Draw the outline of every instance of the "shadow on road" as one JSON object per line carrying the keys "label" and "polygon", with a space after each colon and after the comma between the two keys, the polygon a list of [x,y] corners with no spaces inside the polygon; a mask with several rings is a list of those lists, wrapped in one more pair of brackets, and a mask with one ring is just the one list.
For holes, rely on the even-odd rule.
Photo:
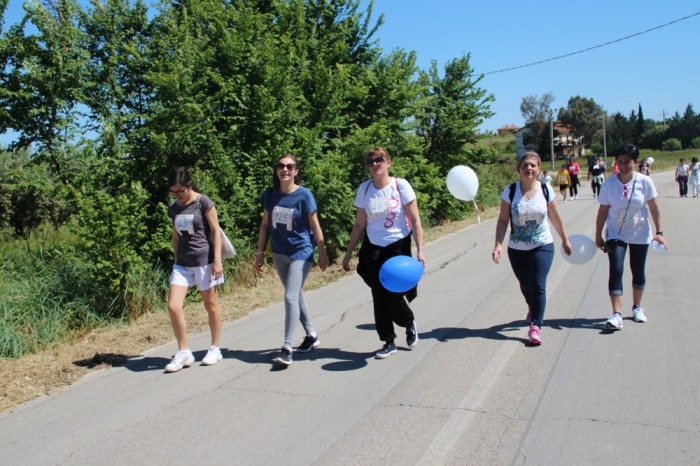
{"label": "shadow on road", "polygon": [[376,330],[376,325],[373,323],[369,323],[365,324],[361,324],[356,326],[357,329],[364,330],[372,330],[372,331]]}
{"label": "shadow on road", "polygon": [[[480,338],[496,340],[507,340],[518,341],[527,344],[528,340],[524,338],[509,336],[507,332],[515,332],[528,325],[525,320],[518,320],[507,323],[496,325],[489,328],[479,329],[471,329],[458,327],[452,328],[439,328],[419,334],[419,339],[435,339],[441,342],[471,338]],[[547,319],[544,326],[557,330],[561,330],[565,328],[599,330],[603,334],[613,333],[604,326],[605,319]]]}

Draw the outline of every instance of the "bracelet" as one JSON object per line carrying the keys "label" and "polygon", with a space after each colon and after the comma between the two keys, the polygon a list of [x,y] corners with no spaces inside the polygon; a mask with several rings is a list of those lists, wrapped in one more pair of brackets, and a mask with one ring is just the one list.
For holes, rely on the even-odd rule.
{"label": "bracelet", "polygon": [[261,252],[259,251],[255,254],[258,255],[264,255],[264,252]]}

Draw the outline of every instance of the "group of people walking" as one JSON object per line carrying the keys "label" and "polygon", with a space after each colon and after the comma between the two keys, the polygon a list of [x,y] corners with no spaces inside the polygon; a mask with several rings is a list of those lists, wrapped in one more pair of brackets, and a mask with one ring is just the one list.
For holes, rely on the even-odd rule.
{"label": "group of people walking", "polygon": [[[376,329],[383,346],[375,355],[380,360],[397,353],[395,325],[405,329],[406,347],[413,348],[419,340],[415,316],[408,304],[417,296],[416,287],[401,294],[385,289],[378,276],[384,262],[398,255],[412,255],[412,239],[416,246],[416,257],[424,266],[423,233],[415,192],[408,181],[390,176],[391,156],[383,147],[374,147],[365,154],[365,163],[372,177],[359,186],[355,198],[356,216],[342,265],[349,272],[351,255],[363,236],[357,270],[371,291]],[[296,158],[288,153],[275,163],[271,186],[259,197],[263,210],[254,269],[262,271],[266,248],[271,249],[274,266],[284,287],[285,321],[284,342],[274,362],[289,366],[293,361],[293,352],[309,352],[320,344],[302,289],[314,261],[315,248],[319,248],[319,268],[324,271],[329,263],[313,193],[301,185],[301,171]],[[633,292],[633,317],[638,323],[647,321],[640,303],[646,281],[644,272],[647,250],[652,239],[666,246],[656,191],[652,179],[634,170],[639,161],[639,152],[633,145],[617,148],[615,159],[620,173],[606,180],[604,166],[599,158],[589,172],[594,181],[594,193],[600,204],[596,224],[595,244],[609,254],[610,274],[608,287],[614,312],[605,324],[612,329],[622,329],[622,272],[626,251],[629,245]],[[209,197],[199,193],[185,167],[175,167],[169,174],[170,191],[175,198],[168,210],[173,226],[172,238],[175,260],[171,276],[168,308],[179,349],[165,371],[175,372],[195,361],[187,344],[186,325],[182,309],[188,288],[197,285],[209,316],[212,340],[202,365],[216,364],[222,357],[219,345],[221,319],[217,299],[217,286],[224,281],[221,259],[221,236],[215,207]],[[572,247],[551,186],[541,180],[541,159],[536,152],[527,152],[518,161],[519,181],[506,187],[503,192],[492,258],[496,264],[500,263],[506,231],[510,227],[507,254],[528,307],[529,343],[541,345],[546,305],[546,280],[554,258],[553,238],[549,226],[550,222],[561,238],[564,252],[570,256]],[[578,186],[579,166],[572,158],[566,167],[569,184]],[[301,322],[305,336],[300,346],[293,350],[297,321]],[[649,213],[656,227],[655,235],[651,233]],[[576,186],[570,193],[573,200],[578,197]],[[604,240],[602,228],[607,225]]]}
{"label": "group of people walking", "polygon": [[674,176],[676,181],[679,185],[679,189],[680,197],[688,197],[688,187],[689,181],[692,191],[692,198],[700,197],[700,165],[697,157],[693,157],[690,165],[687,165],[684,158],[681,158],[679,164],[676,168]]}
{"label": "group of people walking", "polygon": [[[417,296],[416,288],[404,293],[394,293],[384,287],[379,278],[379,271],[384,262],[397,255],[412,255],[411,241],[415,238],[417,259],[425,265],[423,253],[423,232],[415,193],[407,180],[392,177],[389,172],[392,162],[390,154],[383,147],[376,147],[366,152],[365,163],[373,177],[359,186],[355,201],[356,217],[347,251],[342,263],[343,270],[350,271],[350,256],[364,234],[364,239],[359,254],[358,272],[369,286],[373,297],[376,329],[383,346],[375,355],[380,360],[397,353],[395,325],[405,328],[406,344],[410,349],[418,342],[418,335],[414,315],[408,303]],[[287,366],[293,363],[293,352],[309,352],[321,343],[312,323],[309,309],[304,297],[303,286],[314,261],[315,247],[319,253],[319,268],[325,271],[329,261],[325,251],[323,234],[318,218],[316,201],[311,191],[301,185],[302,176],[296,157],[287,153],[275,163],[271,186],[260,196],[263,212],[258,239],[258,250],[253,266],[261,273],[266,249],[270,249],[274,266],[284,287],[285,319],[284,343],[274,362]],[[164,370],[173,373],[193,363],[194,357],[187,344],[186,325],[182,309],[188,289],[197,284],[209,315],[212,343],[201,364],[214,364],[220,360],[219,337],[221,329],[221,319],[217,301],[217,286],[224,281],[221,259],[221,239],[215,207],[209,198],[199,193],[185,167],[174,167],[169,174],[170,193],[176,198],[169,206],[168,213],[173,222],[173,243],[175,263],[171,277],[168,308],[180,349]],[[294,350],[293,344],[298,320],[306,333],[301,345]]]}

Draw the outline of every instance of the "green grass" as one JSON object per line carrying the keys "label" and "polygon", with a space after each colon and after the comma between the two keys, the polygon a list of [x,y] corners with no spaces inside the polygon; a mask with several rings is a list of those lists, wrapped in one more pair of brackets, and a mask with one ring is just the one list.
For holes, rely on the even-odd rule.
{"label": "green grass", "polygon": [[49,226],[41,228],[26,239],[10,239],[6,234],[0,244],[0,322],[0,357],[16,358],[28,353],[36,352],[45,346],[63,339],[80,329],[90,328],[125,319],[132,315],[136,315],[163,303],[164,292],[167,288],[167,274],[157,265],[142,275],[126,277],[127,283],[125,296],[116,296],[94,284],[92,265],[75,260],[70,251],[76,239],[65,229],[56,230]]}

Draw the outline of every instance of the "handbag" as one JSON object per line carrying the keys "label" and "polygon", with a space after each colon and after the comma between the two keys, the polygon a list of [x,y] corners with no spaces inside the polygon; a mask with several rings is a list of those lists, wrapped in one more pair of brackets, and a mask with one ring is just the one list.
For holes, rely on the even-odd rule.
{"label": "handbag", "polygon": [[[221,256],[222,260],[232,258],[236,256],[235,250],[231,242],[221,227],[219,225],[219,229],[221,237]],[[202,213],[200,198],[201,196],[197,198],[197,204],[200,214],[204,220],[208,222],[206,218]],[[212,245],[214,242],[214,232],[210,232],[209,241]]]}
{"label": "handbag", "polygon": [[[605,241],[603,248],[603,253],[609,253],[615,251],[618,245],[618,241],[619,240],[615,239]],[[618,238],[625,220],[629,208],[636,184],[636,175],[634,175],[634,181],[633,185],[625,212],[623,217],[623,221],[618,232]]]}

